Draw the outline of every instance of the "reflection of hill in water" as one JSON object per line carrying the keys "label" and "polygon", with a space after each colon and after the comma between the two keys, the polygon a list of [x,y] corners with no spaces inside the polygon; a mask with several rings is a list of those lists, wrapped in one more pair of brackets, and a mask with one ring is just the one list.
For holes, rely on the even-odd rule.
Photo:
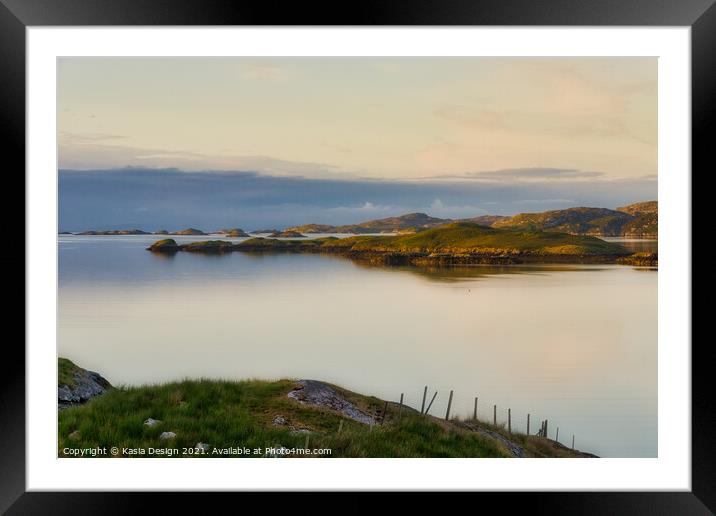
{"label": "reflection of hill in water", "polygon": [[[471,279],[478,279],[498,275],[539,275],[558,272],[591,271],[607,270],[613,266],[603,265],[598,266],[579,264],[516,264],[506,265],[484,264],[460,265],[394,265],[362,259],[355,256],[347,256],[324,253],[307,253],[275,251],[240,253],[243,259],[253,262],[261,261],[271,258],[283,258],[288,255],[298,259],[314,259],[344,263],[348,262],[359,268],[398,273],[407,273],[417,275],[431,281],[442,282],[458,282]],[[218,261],[231,261],[233,253],[187,253],[190,259],[210,259]],[[172,261],[177,256],[173,254],[151,253],[156,259]],[[639,270],[656,271],[656,268],[646,267],[633,267]]]}
{"label": "reflection of hill in water", "polygon": [[520,274],[538,275],[547,273],[573,271],[589,271],[604,270],[599,267],[564,265],[469,265],[447,266],[395,266],[351,260],[356,266],[366,269],[377,269],[381,270],[416,274],[429,280],[441,282],[457,282],[469,279],[477,279],[495,275]]}

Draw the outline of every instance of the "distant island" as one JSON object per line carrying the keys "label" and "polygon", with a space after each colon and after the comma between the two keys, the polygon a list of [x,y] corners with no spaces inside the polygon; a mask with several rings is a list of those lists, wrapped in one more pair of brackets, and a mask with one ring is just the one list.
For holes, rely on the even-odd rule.
{"label": "distant island", "polygon": [[617,263],[654,266],[658,263],[656,253],[631,253],[618,244],[607,242],[596,237],[543,231],[493,228],[470,222],[455,222],[407,235],[356,236],[344,238],[329,237],[301,240],[284,240],[256,237],[238,243],[216,240],[179,244],[173,239],[159,240],[146,249],[158,253],[195,252],[204,253],[248,252],[253,253],[276,252],[319,253],[339,255],[355,259],[396,265],[401,264],[419,265],[432,264],[446,265],[465,264],[576,263]]}
{"label": "distant island", "polygon": [[[90,235],[148,235],[152,233],[136,229],[132,229],[128,230],[119,230],[97,231],[84,231],[76,234],[81,236]],[[73,234],[68,232],[62,232],[59,234]]]}
{"label": "distant island", "polygon": [[227,235],[225,236],[232,237],[249,237],[250,235],[240,228],[234,228],[230,229],[223,229],[218,231],[217,233]]}
{"label": "distant island", "polygon": [[270,236],[274,238],[307,238],[301,232],[294,230],[286,230],[282,231],[278,231],[271,234]]}
{"label": "distant island", "polygon": [[[470,222],[493,228],[566,233],[576,235],[605,237],[658,238],[658,201],[646,201],[620,207],[615,210],[605,208],[579,207],[535,213],[521,213],[513,216],[493,215],[483,215],[465,219],[445,219],[433,217],[424,213],[413,213],[347,225],[307,224],[288,227],[282,230],[273,228],[252,231],[248,233],[239,228],[223,229],[207,233],[194,227],[172,232],[165,230],[148,232],[137,229],[82,231],[78,235],[146,235],[151,234],[180,235],[195,235],[222,234],[232,237],[249,237],[251,233],[255,235],[264,234],[280,238],[300,238],[312,234],[353,234],[358,235],[387,233],[396,234],[411,234],[455,222]],[[59,234],[73,234],[62,230]]]}
{"label": "distant island", "polygon": [[[536,213],[523,213],[513,216],[485,215],[459,220],[497,228],[510,228],[535,231],[550,231],[581,235],[608,237],[629,237],[656,238],[658,234],[658,201],[648,201],[633,204],[615,209],[579,207]],[[304,233],[351,233],[355,234],[416,231],[440,226],[456,220],[435,218],[423,213],[413,213],[405,215],[369,221],[354,225],[334,226],[318,224],[309,224],[287,228],[289,230]]]}
{"label": "distant island", "polygon": [[170,233],[172,235],[205,235],[207,234],[198,229],[194,228],[188,228],[186,229]]}

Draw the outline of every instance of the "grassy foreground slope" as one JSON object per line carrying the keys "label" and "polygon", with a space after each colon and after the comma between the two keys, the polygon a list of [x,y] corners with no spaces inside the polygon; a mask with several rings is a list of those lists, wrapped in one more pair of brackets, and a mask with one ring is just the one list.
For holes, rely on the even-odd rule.
{"label": "grassy foreground slope", "polygon": [[[395,420],[371,427],[344,417],[330,409],[303,405],[288,397],[287,393],[294,388],[294,382],[287,380],[273,382],[257,381],[236,382],[200,380],[126,389],[116,388],[82,406],[73,407],[59,412],[59,451],[66,447],[83,448],[116,446],[120,448],[181,447],[194,448],[199,441],[217,448],[244,447],[304,447],[308,435],[310,448],[331,448],[333,457],[508,457],[508,451],[495,441],[466,430],[446,428],[428,418],[405,412],[399,422]],[[162,441],[159,436],[165,431],[174,432],[177,436],[169,441]],[[273,421],[279,416],[290,423],[291,427],[275,425]],[[364,398],[365,407],[380,405],[379,400]],[[142,423],[149,418],[160,420],[160,424],[150,427]],[[397,418],[397,409],[391,406],[392,417]],[[344,424],[338,434],[341,419]]]}
{"label": "grassy foreground slope", "polygon": [[[187,380],[166,384],[126,388],[115,387],[83,404],[64,409],[58,413],[59,425],[58,456],[73,456],[65,449],[86,449],[98,447],[136,449],[195,448],[199,442],[209,446],[201,457],[247,457],[221,451],[232,448],[327,448],[332,451],[323,457],[514,457],[517,448],[524,457],[583,457],[591,455],[569,449],[549,439],[508,432],[503,428],[476,421],[445,420],[431,416],[424,416],[409,408],[389,402],[385,423],[379,424],[385,405],[385,401],[320,382],[313,382],[327,387],[360,411],[365,418],[376,423],[371,425],[356,420],[329,405],[302,403],[288,394],[302,387],[295,380],[263,381],[256,380],[244,381]],[[117,456],[158,456],[150,451],[146,454],[121,454]],[[150,418],[159,421],[151,427],[143,423]],[[162,439],[163,432],[173,432],[172,438]],[[262,457],[267,453],[247,456]]]}

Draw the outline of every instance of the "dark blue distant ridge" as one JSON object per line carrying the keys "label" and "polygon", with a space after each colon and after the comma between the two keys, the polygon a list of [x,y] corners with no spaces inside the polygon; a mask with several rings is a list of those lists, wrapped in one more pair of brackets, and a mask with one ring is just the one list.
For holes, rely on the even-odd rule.
{"label": "dark blue distant ridge", "polygon": [[425,212],[439,218],[459,218],[490,214],[508,215],[523,212],[559,209],[575,206],[616,207],[642,199],[657,198],[657,184],[654,178],[615,181],[599,180],[520,181],[506,176],[504,180],[476,181],[469,176],[447,180],[423,180],[317,179],[302,177],[272,176],[250,171],[218,171],[188,172],[173,168],[165,169],[129,167],[109,170],[59,170],[59,227],[61,231],[128,229],[152,230],[192,227],[210,230],[226,227],[258,228],[263,227],[284,227],[309,223],[340,225],[415,212]]}

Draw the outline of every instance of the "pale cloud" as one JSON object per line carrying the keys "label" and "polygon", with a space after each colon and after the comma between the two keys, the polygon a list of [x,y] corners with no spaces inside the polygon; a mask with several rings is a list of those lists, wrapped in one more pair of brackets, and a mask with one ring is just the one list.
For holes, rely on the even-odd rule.
{"label": "pale cloud", "polygon": [[439,106],[434,109],[435,116],[448,122],[452,123],[473,129],[491,130],[504,129],[507,124],[507,120],[510,116],[509,112],[492,109],[477,108],[469,106],[449,104]]}
{"label": "pale cloud", "polygon": [[127,137],[126,136],[113,134],[99,133],[69,133],[61,130],[58,134],[58,138],[60,145],[68,145],[93,144],[100,142],[112,141],[124,139]]}
{"label": "pale cloud", "polygon": [[520,205],[521,204],[539,204],[559,206],[562,205],[573,205],[576,201],[572,199],[520,199],[512,201],[512,204]]}
{"label": "pale cloud", "polygon": [[468,218],[488,214],[488,211],[482,206],[470,204],[451,204],[443,202],[441,199],[437,198],[424,210],[433,216],[440,218],[458,219],[459,218]]}
{"label": "pale cloud", "polygon": [[573,169],[564,169],[533,167],[532,168],[508,169],[494,171],[472,172],[465,173],[465,177],[481,180],[504,182],[521,181],[553,181],[568,180],[572,181],[576,179],[591,180],[604,177],[605,173],[596,171],[585,171]]}
{"label": "pale cloud", "polygon": [[345,178],[355,177],[355,175],[330,164],[324,163],[291,161],[267,156],[240,156],[224,154],[211,155],[198,152],[177,151],[162,149],[145,149],[122,145],[109,144],[108,140],[119,139],[123,137],[108,135],[91,137],[64,133],[59,145],[59,168],[66,169],[86,170],[107,168],[136,166],[162,168],[180,168],[187,171],[220,170],[232,171],[237,170],[254,171],[272,175],[294,175],[314,177],[334,177],[338,175]]}
{"label": "pale cloud", "polygon": [[250,79],[276,81],[286,79],[286,72],[278,65],[265,62],[250,62],[245,64],[242,69],[242,76]]}
{"label": "pale cloud", "polygon": [[113,58],[63,58],[58,65],[58,126],[60,133],[60,167],[87,169],[142,165],[191,169],[250,169],[272,174],[292,174],[342,178],[351,174],[384,179],[405,179],[426,176],[454,176],[470,170],[501,170],[537,167],[603,172],[607,178],[640,177],[657,171],[657,58],[278,58],[235,58]]}
{"label": "pale cloud", "polygon": [[377,216],[381,214],[386,214],[400,209],[400,207],[393,205],[387,205],[375,204],[369,201],[367,201],[362,204],[357,206],[340,206],[329,208],[325,211],[332,213],[340,214],[343,216],[347,215],[368,216]]}

